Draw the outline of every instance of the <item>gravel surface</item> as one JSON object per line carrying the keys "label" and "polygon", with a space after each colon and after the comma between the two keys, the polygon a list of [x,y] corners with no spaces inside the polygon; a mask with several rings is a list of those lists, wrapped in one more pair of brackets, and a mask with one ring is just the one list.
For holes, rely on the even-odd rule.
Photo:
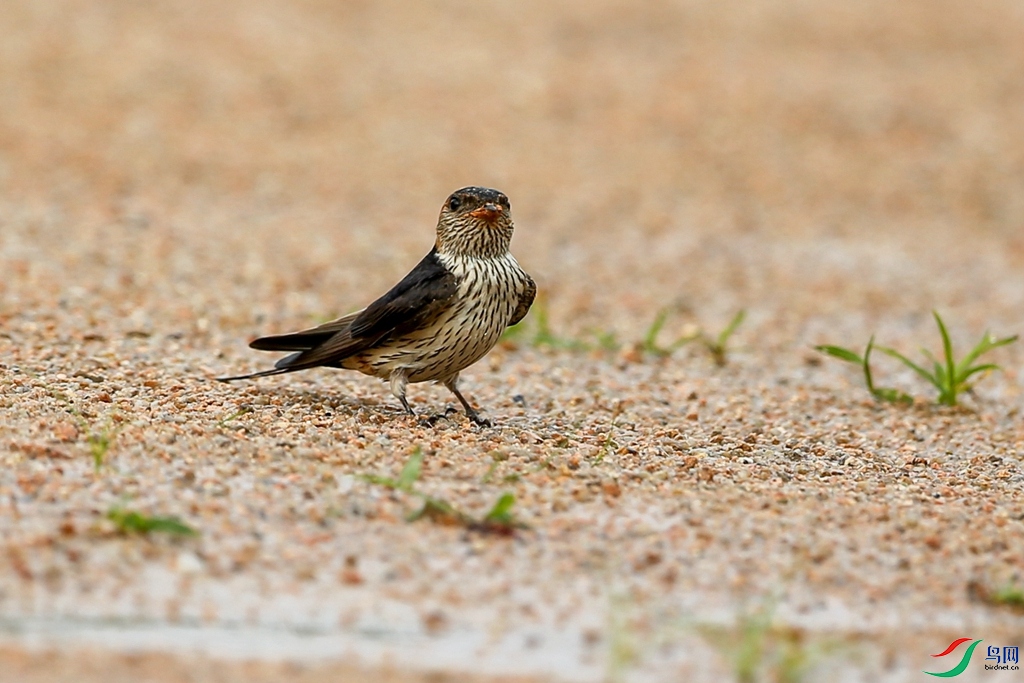
{"label": "gravel surface", "polygon": [[[122,1],[14,0],[0,16],[0,464],[0,681],[232,681],[910,681],[946,666],[929,657],[963,635],[994,645],[1024,645],[1024,616],[999,591],[1024,585],[1024,342],[991,353],[1005,371],[986,375],[957,408],[939,407],[921,378],[877,353],[876,380],[917,397],[910,407],[875,403],[856,368],[815,353],[813,344],[865,345],[870,337],[910,354],[941,348],[931,311],[940,311],[961,354],[990,329],[999,336],[1024,333],[1024,12],[1011,0],[969,6],[943,0],[826,5],[789,0],[722,3],[473,3],[187,2],[142,7]],[[430,428],[404,414],[382,382],[355,374],[320,370],[226,386],[212,378],[269,367],[274,357],[245,348],[251,337],[305,327],[359,307],[397,281],[431,246],[438,207],[451,190],[470,183],[498,187],[510,196],[517,230],[512,249],[542,291],[524,328],[463,374],[463,389],[496,426],[479,429],[458,413]],[[740,309],[747,312],[720,366],[700,339],[661,354],[642,344],[660,311],[666,316],[656,346],[699,332],[714,337]],[[107,516],[113,509],[181,520],[199,535],[124,532]],[[395,477],[416,453],[424,459],[414,494],[388,488],[365,475]],[[426,414],[455,403],[444,388],[413,385],[409,399]],[[503,493],[514,494],[516,527],[478,524]],[[461,511],[406,521],[428,495]],[[988,680],[978,654],[962,680]]]}

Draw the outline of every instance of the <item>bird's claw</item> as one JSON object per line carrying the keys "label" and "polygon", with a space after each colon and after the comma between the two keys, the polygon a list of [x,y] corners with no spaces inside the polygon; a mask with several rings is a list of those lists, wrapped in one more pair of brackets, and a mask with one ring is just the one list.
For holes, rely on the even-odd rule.
{"label": "bird's claw", "polygon": [[[425,427],[436,427],[438,422],[443,419],[448,420],[450,416],[459,412],[459,410],[449,405],[444,412],[427,417],[420,418],[419,423]],[[482,427],[493,427],[492,421],[482,417],[474,411],[466,413],[468,419],[475,424]]]}
{"label": "bird's claw", "polygon": [[448,419],[450,415],[457,412],[457,410],[449,405],[444,412],[424,418],[420,421],[423,426],[436,427],[439,420]]}
{"label": "bird's claw", "polygon": [[467,417],[475,424],[482,427],[491,427],[493,426],[492,422],[488,419],[480,417],[478,413],[472,412],[474,413],[467,413]]}

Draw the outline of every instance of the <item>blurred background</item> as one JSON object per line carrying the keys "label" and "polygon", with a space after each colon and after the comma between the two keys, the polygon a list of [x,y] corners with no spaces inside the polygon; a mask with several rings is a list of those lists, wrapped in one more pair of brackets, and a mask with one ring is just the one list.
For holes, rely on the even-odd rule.
{"label": "blurred background", "polygon": [[[198,318],[254,332],[300,323],[350,310],[389,286],[430,247],[438,208],[450,191],[470,183],[497,187],[510,195],[518,228],[514,249],[541,283],[556,322],[572,329],[644,327],[662,305],[723,323],[738,307],[758,307],[785,329],[789,310],[807,304],[824,316],[901,307],[919,309],[922,322],[933,305],[962,306],[993,295],[970,285],[974,275],[992,271],[988,256],[1020,264],[1024,246],[1024,6],[1014,0],[970,4],[945,0],[837,2],[803,0],[499,2],[457,1],[188,0],[142,3],[125,0],[6,0],[0,19],[0,186],[3,201],[4,265],[20,278],[0,284],[10,301],[43,304],[45,296],[95,295],[91,307],[160,328],[162,315],[132,292],[165,292],[182,303],[182,320]],[[914,263],[921,248],[939,260],[917,269]],[[963,275],[952,282],[927,275],[935,271]]]}

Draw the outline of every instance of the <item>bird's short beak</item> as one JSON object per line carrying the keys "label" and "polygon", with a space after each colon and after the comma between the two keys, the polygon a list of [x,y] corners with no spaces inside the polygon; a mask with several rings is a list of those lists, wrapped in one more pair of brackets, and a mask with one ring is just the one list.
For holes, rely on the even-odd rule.
{"label": "bird's short beak", "polygon": [[496,205],[492,203],[488,203],[483,206],[468,213],[469,215],[475,218],[482,219],[488,222],[494,222],[501,213],[501,209]]}

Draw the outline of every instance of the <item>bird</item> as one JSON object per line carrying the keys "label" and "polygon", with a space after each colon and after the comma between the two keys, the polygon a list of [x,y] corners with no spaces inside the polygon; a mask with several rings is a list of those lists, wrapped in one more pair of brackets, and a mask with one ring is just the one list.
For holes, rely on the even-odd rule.
{"label": "bird", "polygon": [[433,249],[398,283],[367,307],[308,330],[256,338],[248,345],[256,350],[293,352],[277,360],[272,369],[217,380],[227,382],[277,375],[319,367],[353,370],[385,380],[407,414],[416,415],[406,396],[408,384],[429,381],[440,383],[454,394],[473,423],[490,427],[490,420],[483,419],[459,390],[459,373],[482,358],[496,345],[505,329],[522,321],[536,297],[537,287],[509,250],[514,229],[508,196],[495,189],[472,186],[453,191],[441,207]]}

